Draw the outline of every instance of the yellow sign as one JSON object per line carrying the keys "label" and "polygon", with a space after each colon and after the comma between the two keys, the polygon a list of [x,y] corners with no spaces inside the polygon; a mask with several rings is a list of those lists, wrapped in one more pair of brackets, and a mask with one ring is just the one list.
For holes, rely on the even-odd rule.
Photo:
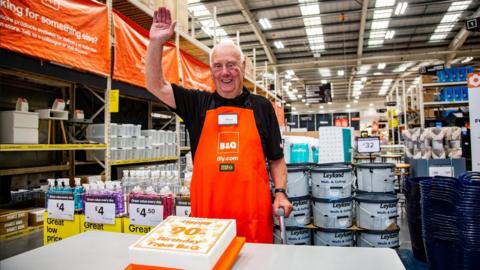
{"label": "yellow sign", "polygon": [[53,243],[72,236],[80,233],[80,222],[81,218],[80,215],[74,215],[74,220],[70,221],[71,220],[64,220],[48,218],[48,213],[44,212],[43,241],[45,245]]}
{"label": "yellow sign", "polygon": [[130,218],[128,217],[124,217],[123,219],[124,233],[133,234],[144,235],[150,232],[155,226],[146,226],[130,224]]}
{"label": "yellow sign", "polygon": [[81,214],[81,223],[80,228],[81,232],[84,232],[92,230],[104,231],[113,232],[117,232],[122,233],[123,231],[123,225],[122,218],[115,218],[115,224],[110,224],[92,223],[86,222],[85,216]]}
{"label": "yellow sign", "polygon": [[112,90],[114,89],[110,90],[110,97],[109,95],[110,101],[109,107],[110,109],[110,113],[118,112],[119,110],[119,91],[118,89]]}

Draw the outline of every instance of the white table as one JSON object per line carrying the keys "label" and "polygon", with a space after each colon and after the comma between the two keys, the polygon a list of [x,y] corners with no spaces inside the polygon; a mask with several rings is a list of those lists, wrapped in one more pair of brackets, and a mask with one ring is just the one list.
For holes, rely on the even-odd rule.
{"label": "white table", "polygon": [[[334,270],[338,269],[353,270],[363,270],[386,269],[390,270],[405,269],[396,252],[391,249],[382,248],[338,247],[300,246],[261,244],[253,244],[247,243],[241,250],[233,269],[273,269],[277,270],[288,269],[323,269]],[[66,269],[73,270],[97,269],[106,270],[122,270],[129,264],[128,247],[141,236],[126,234],[95,231],[89,231],[50,245],[38,248],[7,259],[0,262],[0,270],[24,270],[35,269],[62,270]]]}

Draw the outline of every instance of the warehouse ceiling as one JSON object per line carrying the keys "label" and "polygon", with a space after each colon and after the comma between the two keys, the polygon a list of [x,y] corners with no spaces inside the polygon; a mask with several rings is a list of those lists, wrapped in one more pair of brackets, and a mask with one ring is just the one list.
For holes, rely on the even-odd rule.
{"label": "warehouse ceiling", "polygon": [[[478,65],[480,58],[480,33],[464,31],[465,21],[469,18],[480,17],[480,0],[464,1],[374,0],[325,0],[321,1],[305,0],[189,0],[190,25],[193,17],[195,27],[194,37],[209,47],[213,45],[213,34],[236,39],[238,33],[243,52],[252,58],[254,48],[257,68],[257,81],[264,82],[264,77],[271,78],[275,69],[280,79],[280,86],[284,100],[293,106],[302,107],[305,96],[305,84],[332,83],[334,101],[366,100],[383,97],[404,80],[406,88],[410,87],[418,76],[419,67],[437,64],[456,65]],[[150,19],[133,14],[126,14],[148,30]],[[135,2],[135,0],[113,0],[113,7],[121,11],[126,2]],[[215,32],[214,23],[217,27]]]}

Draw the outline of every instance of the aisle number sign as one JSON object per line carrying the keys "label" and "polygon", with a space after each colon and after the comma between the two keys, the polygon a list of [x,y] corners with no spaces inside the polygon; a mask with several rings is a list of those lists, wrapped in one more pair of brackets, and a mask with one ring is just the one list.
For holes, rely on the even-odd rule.
{"label": "aisle number sign", "polygon": [[85,206],[85,217],[86,221],[90,223],[111,224],[115,224],[115,199],[112,195],[112,197],[86,197]]}
{"label": "aisle number sign", "polygon": [[47,201],[48,203],[47,208],[48,216],[51,218],[65,220],[74,220],[74,198],[72,194],[47,194]]}
{"label": "aisle number sign", "polygon": [[357,151],[360,153],[373,153],[380,152],[380,142],[379,137],[367,137],[365,138],[358,138],[357,141]]}
{"label": "aisle number sign", "polygon": [[469,103],[469,107],[471,134],[471,144],[472,166],[472,171],[480,171],[480,73],[469,73],[467,79],[468,89]]}
{"label": "aisle number sign", "polygon": [[81,219],[80,215],[74,215],[73,220],[67,220],[57,219],[51,218],[48,214],[48,212],[44,212],[43,219],[44,219],[43,236],[43,241],[44,245],[50,244],[64,239],[80,233],[80,219]]}
{"label": "aisle number sign", "polygon": [[129,209],[130,223],[136,225],[151,226],[155,226],[159,224],[163,219],[163,203],[161,198],[143,199],[145,198],[129,198]]}
{"label": "aisle number sign", "polygon": [[119,112],[119,90],[117,89],[114,89],[110,90],[109,100],[110,100],[109,110],[111,114],[112,113]]}

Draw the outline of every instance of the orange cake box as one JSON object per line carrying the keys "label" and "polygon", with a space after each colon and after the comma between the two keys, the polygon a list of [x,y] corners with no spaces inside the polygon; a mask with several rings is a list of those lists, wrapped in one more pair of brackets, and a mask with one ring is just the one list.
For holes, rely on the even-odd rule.
{"label": "orange cake box", "polygon": [[130,261],[131,265],[137,265],[152,266],[162,268],[187,269],[213,269],[226,250],[227,250],[236,236],[236,225],[235,220],[229,219],[215,219],[169,216],[149,233],[130,246],[129,251]]}

